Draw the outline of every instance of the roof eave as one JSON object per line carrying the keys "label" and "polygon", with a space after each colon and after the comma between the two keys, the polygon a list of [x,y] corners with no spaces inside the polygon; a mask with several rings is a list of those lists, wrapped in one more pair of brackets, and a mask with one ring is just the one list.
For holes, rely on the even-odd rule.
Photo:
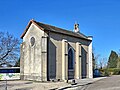
{"label": "roof eave", "polygon": [[85,38],[78,36],[68,34],[60,32],[48,30],[46,28],[45,31],[47,31],[57,33],[66,35],[71,36],[85,40],[89,41],[93,41],[87,37]]}

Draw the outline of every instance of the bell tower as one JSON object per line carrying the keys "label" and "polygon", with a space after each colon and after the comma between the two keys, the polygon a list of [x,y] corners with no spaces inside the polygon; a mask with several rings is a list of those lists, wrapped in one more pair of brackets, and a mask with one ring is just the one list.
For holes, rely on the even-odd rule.
{"label": "bell tower", "polygon": [[80,24],[76,23],[74,25],[74,32],[79,33],[80,32],[79,25]]}

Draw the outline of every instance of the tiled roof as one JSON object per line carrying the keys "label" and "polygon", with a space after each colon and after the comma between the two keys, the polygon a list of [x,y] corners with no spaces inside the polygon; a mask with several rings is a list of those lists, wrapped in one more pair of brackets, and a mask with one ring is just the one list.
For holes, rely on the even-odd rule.
{"label": "tiled roof", "polygon": [[40,28],[44,29],[44,30],[58,33],[67,35],[79,38],[87,40],[91,40],[89,39],[88,38],[88,37],[81,33],[78,33],[71,31],[60,28],[46,24],[41,23],[33,20],[31,20],[28,25],[21,37],[22,39],[23,37],[27,31],[31,23],[37,24],[36,25]]}

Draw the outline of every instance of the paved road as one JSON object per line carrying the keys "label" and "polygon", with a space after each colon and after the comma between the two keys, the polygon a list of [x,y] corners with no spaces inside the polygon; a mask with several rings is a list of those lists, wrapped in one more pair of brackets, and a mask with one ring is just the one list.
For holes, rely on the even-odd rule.
{"label": "paved road", "polygon": [[88,85],[85,86],[83,90],[120,90],[120,75],[116,75],[114,76],[113,76],[106,78],[102,80],[96,81],[96,82],[92,84],[92,83]]}
{"label": "paved road", "polygon": [[78,84],[73,85],[69,83],[61,82],[42,82],[28,81],[17,80],[11,81],[7,81],[7,83],[6,85],[6,81],[0,81],[0,90],[6,90],[6,86],[7,86],[7,90],[51,90],[49,89],[54,90],[85,90],[90,84],[102,79],[104,79],[107,77],[102,77],[98,78],[95,78],[91,79],[85,78],[87,79],[82,79],[76,80],[76,83]]}

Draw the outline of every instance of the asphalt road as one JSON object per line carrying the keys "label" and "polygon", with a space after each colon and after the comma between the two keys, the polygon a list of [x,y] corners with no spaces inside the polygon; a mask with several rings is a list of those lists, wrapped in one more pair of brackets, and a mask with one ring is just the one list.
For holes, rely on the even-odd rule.
{"label": "asphalt road", "polygon": [[113,76],[100,80],[85,86],[83,90],[120,90],[120,75],[116,75],[114,76]]}
{"label": "asphalt road", "polygon": [[[57,89],[58,90],[120,90],[120,75],[117,76],[105,77],[96,78],[92,79],[86,79],[78,80],[76,85],[71,86],[70,84],[63,82],[37,82],[27,81],[17,80],[11,81],[7,81],[7,83],[6,85],[6,81],[0,81],[0,90],[49,90],[49,89],[53,90],[57,90],[55,89],[56,87]],[[7,89],[6,88],[7,85]],[[59,88],[61,89],[58,89]]]}

